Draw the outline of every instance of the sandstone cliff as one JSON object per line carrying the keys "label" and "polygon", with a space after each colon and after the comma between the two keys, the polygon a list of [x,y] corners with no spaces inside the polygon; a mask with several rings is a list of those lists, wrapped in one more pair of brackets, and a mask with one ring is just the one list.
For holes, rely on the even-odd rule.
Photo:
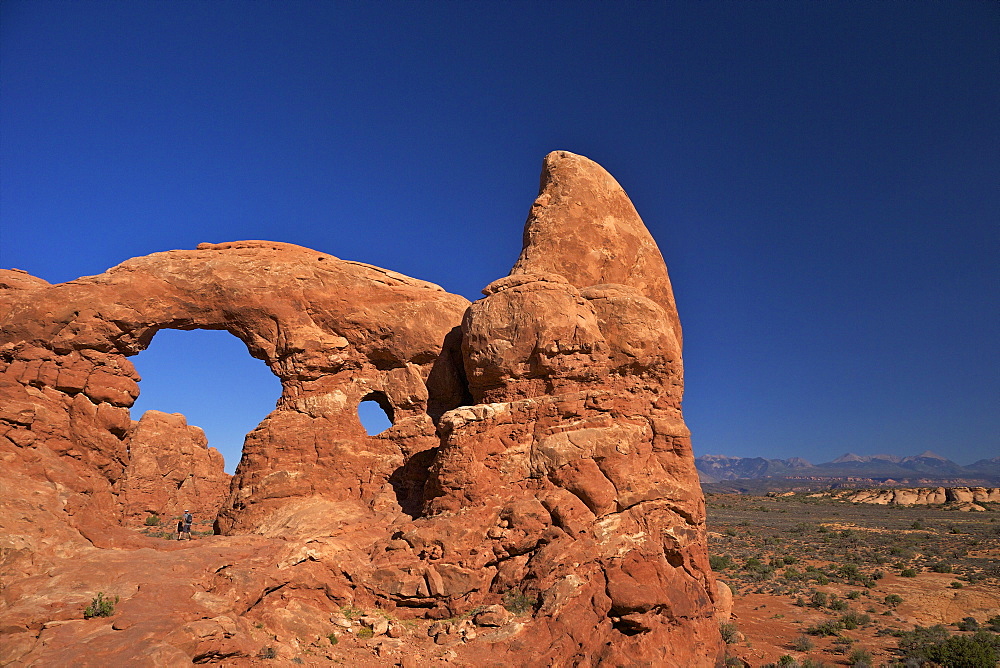
{"label": "sandstone cliff", "polygon": [[[430,620],[469,616],[470,621],[409,627],[371,622],[395,641],[372,646],[353,636],[338,649],[356,665],[395,665],[443,644],[456,665],[615,665],[712,666],[722,654],[715,607],[726,608],[708,565],[702,496],[682,412],[681,333],[667,272],[659,251],[622,189],[600,166],[580,156],[560,151],[545,157],[541,189],[525,225],[524,248],[510,275],[490,284],[474,305],[431,284],[289,244],[255,241],[209,244],[132,259],[100,275],[53,286],[16,271],[0,272],[0,525],[1,628],[8,636],[0,660],[55,665],[85,654],[101,661],[166,665],[187,661],[249,662],[265,640],[271,653],[287,658],[319,652],[345,606],[382,611],[388,618]],[[214,501],[224,481],[213,474],[213,454],[180,416],[150,413],[134,424],[129,413],[140,383],[129,360],[162,328],[228,330],[281,379],[283,393],[274,411],[251,433],[215,524],[220,535],[185,545],[140,537],[121,524],[150,510]],[[123,599],[114,621],[80,620],[81,605],[102,588]],[[365,434],[355,409],[366,398],[384,406],[394,425],[376,437]],[[183,468],[164,456],[179,433]]]}

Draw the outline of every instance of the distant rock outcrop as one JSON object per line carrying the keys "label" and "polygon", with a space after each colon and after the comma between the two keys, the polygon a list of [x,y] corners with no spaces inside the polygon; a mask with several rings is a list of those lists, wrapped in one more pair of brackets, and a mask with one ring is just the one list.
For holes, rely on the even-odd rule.
{"label": "distant rock outcrop", "polygon": [[[0,626],[5,632],[0,662],[66,666],[81,654],[105,663],[167,665],[315,654],[324,646],[343,605],[429,621],[423,635],[372,616],[368,632],[405,635],[408,655],[429,658],[443,644],[456,662],[470,665],[713,666],[724,654],[715,613],[728,605],[708,566],[703,501],[682,411],[681,335],[669,279],[659,251],[622,188],[600,166],[580,156],[558,151],[545,159],[541,188],[525,227],[523,251],[509,276],[491,283],[474,305],[432,284],[289,244],[257,241],[209,244],[132,259],[101,274],[54,286],[16,271],[0,272],[0,558]],[[246,437],[243,455],[215,523],[221,535],[185,544],[145,538],[122,526],[129,518],[191,505],[208,512],[225,483],[215,455],[182,416],[149,412],[136,424],[129,415],[140,381],[129,361],[161,329],[227,329],[280,378],[283,391],[275,410]],[[374,650],[360,641],[337,646],[352,665],[392,665],[390,645]],[[355,409],[365,399],[377,400],[394,424],[376,437],[365,433]],[[100,591],[122,597],[114,621],[82,620],[82,606]]]}
{"label": "distant rock outcrop", "polygon": [[196,517],[214,519],[228,494],[231,476],[225,473],[223,457],[215,448],[208,447],[204,433],[200,428],[188,425],[183,415],[150,410],[143,414],[139,421],[133,424],[126,438],[128,460],[121,483],[119,497],[126,518],[141,518],[150,516],[174,517],[189,509]]}
{"label": "distant rock outcrop", "polygon": [[952,504],[963,510],[984,510],[980,503],[1000,503],[1000,488],[971,487],[905,488],[883,489],[845,490],[810,494],[814,497],[830,497],[847,502],[886,505],[937,505]]}

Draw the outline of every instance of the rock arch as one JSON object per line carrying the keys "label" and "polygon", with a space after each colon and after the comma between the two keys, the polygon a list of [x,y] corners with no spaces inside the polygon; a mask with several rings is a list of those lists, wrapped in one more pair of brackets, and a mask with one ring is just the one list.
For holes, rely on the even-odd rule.
{"label": "rock arch", "polygon": [[[282,383],[282,395],[275,410],[248,436],[232,493],[220,524],[225,532],[260,530],[268,513],[284,499],[313,496],[371,504],[392,490],[384,481],[404,462],[404,448],[393,439],[370,441],[352,412],[363,397],[377,393],[396,417],[396,430],[409,453],[438,445],[427,404],[461,393],[450,385],[461,382],[456,370],[438,368],[431,383],[427,382],[447,336],[459,322],[469,302],[434,285],[360,263],[345,261],[287,243],[249,241],[223,244],[203,244],[195,251],[170,251],[130,260],[100,275],[53,286],[9,271],[7,308],[1,352],[6,366],[4,378],[37,391],[32,400],[46,405],[25,431],[48,434],[57,454],[69,452],[104,475],[105,485],[88,470],[78,472],[93,497],[103,499],[101,514],[105,514],[127,463],[121,440],[130,425],[128,410],[138,393],[138,376],[127,357],[145,349],[159,329],[225,329],[245,343],[251,355],[263,360]],[[363,463],[347,467],[337,453],[344,450],[371,453]]]}
{"label": "rock arch", "polygon": [[[475,664],[714,666],[723,649],[715,617],[716,585],[708,565],[703,500],[680,404],[683,384],[680,327],[663,258],[621,186],[601,167],[580,156],[558,151],[545,158],[540,192],[525,224],[524,248],[510,275],[487,286],[475,304],[426,282],[292,245],[260,241],[209,244],[132,259],[102,274],[54,286],[17,271],[0,272],[0,456],[9,464],[0,474],[32,482],[65,511],[65,520],[99,546],[115,544],[106,518],[117,512],[127,454],[123,448],[139,380],[127,357],[144,348],[158,329],[227,329],[269,366],[283,385],[278,405],[245,440],[244,455],[216,524],[221,533],[279,536],[282,542],[240,536],[225,544],[272,565],[267,577],[246,574],[241,583],[257,582],[257,603],[279,608],[297,600],[326,625],[333,605],[379,606],[400,616],[453,617],[496,604],[510,591],[534,604],[522,620],[488,642],[455,645],[460,660]],[[353,411],[368,396],[380,396],[395,418],[393,427],[375,437],[366,435]],[[248,614],[243,593],[217,573],[212,574],[236,616]]]}

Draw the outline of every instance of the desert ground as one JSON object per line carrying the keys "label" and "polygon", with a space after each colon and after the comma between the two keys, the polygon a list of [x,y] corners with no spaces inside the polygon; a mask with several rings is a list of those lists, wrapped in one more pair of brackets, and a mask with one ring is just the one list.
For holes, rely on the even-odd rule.
{"label": "desert ground", "polygon": [[[953,654],[973,654],[950,664],[991,667],[996,662],[975,643],[1000,646],[1000,504],[987,504],[984,512],[962,512],[941,507],[915,507],[854,504],[799,493],[781,496],[706,494],[711,558],[716,575],[733,589],[734,597],[733,619],[724,630],[731,665],[842,666],[920,665],[920,654],[929,645],[947,643]],[[966,639],[946,642],[952,635]]]}

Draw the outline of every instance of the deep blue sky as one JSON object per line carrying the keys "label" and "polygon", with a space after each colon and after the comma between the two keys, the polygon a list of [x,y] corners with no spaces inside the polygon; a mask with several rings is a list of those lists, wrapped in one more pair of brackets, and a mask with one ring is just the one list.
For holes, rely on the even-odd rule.
{"label": "deep blue sky", "polygon": [[[541,157],[557,148],[584,154],[608,168],[628,191],[663,252],[672,277],[685,335],[686,413],[697,454],[801,456],[819,463],[845,452],[913,454],[929,448],[963,463],[1000,454],[999,267],[1000,184],[1000,4],[993,2],[436,2],[48,2],[5,0],[0,6],[0,263],[57,282],[99,273],[130,257],[212,241],[271,238],[394,269],[475,299],[481,287],[508,272],[520,249],[521,228],[536,189]],[[273,406],[278,387],[263,366],[226,335],[166,332],[134,361],[144,377],[140,407],[184,412],[224,453],[231,469],[243,435]],[[210,384],[230,373],[258,402]],[[235,345],[226,355],[206,346]]]}

